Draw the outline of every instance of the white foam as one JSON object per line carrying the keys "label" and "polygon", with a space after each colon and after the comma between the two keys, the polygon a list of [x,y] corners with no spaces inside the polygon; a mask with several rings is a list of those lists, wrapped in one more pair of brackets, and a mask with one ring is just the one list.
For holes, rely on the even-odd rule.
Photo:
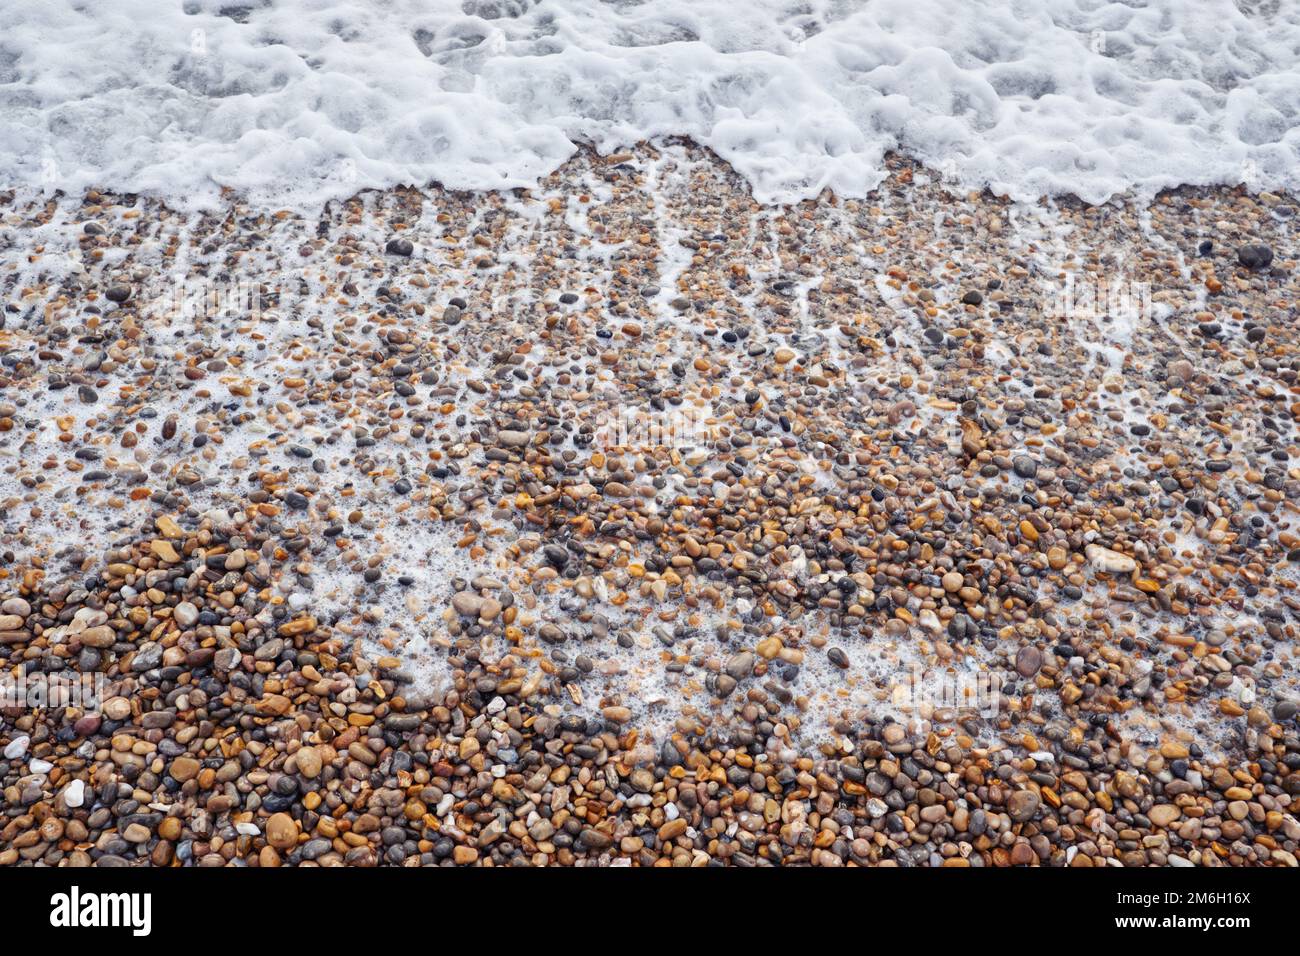
{"label": "white foam", "polygon": [[186,0],[181,5],[139,0],[46,0],[7,6],[0,46],[0,185],[76,191],[93,186],[145,192],[188,207],[216,207],[222,187],[235,187],[254,201],[309,210],[367,187],[440,182],[452,188],[495,189],[532,185],[588,139],[605,152],[648,138],[687,134],[715,150],[749,180],[759,201],[785,204],[828,189],[859,196],[883,180],[883,154],[898,148],[941,170],[945,178],[1027,199],[1070,192],[1094,203],[1129,188],[1145,193],[1177,184],[1246,183],[1253,188],[1296,187],[1300,169],[1300,0],[1153,0],[1135,5],[1080,0],[883,0],[861,5],[831,0],[750,0],[742,14],[727,0],[501,0],[350,2],[327,0]]}

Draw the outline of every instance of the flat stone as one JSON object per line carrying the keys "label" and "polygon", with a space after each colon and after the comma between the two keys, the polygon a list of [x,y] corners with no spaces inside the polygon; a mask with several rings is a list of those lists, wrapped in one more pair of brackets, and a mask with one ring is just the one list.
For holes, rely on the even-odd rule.
{"label": "flat stone", "polygon": [[1129,574],[1137,570],[1137,562],[1132,558],[1119,552],[1094,544],[1090,544],[1085,548],[1085,553],[1093,567],[1097,570],[1107,573],[1116,574]]}
{"label": "flat stone", "polygon": [[451,603],[454,611],[462,617],[478,617],[483,607],[484,599],[480,596],[469,591],[461,591],[453,595]]}
{"label": "flat stone", "polygon": [[1159,804],[1151,808],[1147,815],[1154,826],[1167,827],[1181,816],[1181,810],[1173,804]]}
{"label": "flat stone", "polygon": [[519,447],[527,445],[531,438],[530,434],[526,432],[514,430],[500,430],[497,435],[497,439],[500,444],[507,447]]}
{"label": "flat stone", "polygon": [[176,780],[183,783],[194,778],[202,767],[199,761],[189,757],[178,757],[170,763],[169,774]]}

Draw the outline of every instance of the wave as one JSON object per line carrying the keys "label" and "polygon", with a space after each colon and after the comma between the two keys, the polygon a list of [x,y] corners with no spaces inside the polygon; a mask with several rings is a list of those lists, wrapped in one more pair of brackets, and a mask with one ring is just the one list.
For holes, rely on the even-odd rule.
{"label": "wave", "polygon": [[219,206],[226,189],[257,203],[308,210],[366,188],[438,182],[454,190],[529,187],[587,142],[604,152],[655,137],[685,135],[713,149],[747,179],[763,203],[791,203],[828,190],[863,196],[883,179],[883,155],[902,150],[963,187],[985,187],[1019,200],[1069,193],[1095,204],[1124,191],[1150,193],[1171,186],[1245,183],[1255,189],[1296,189],[1300,158],[1300,0],[869,0],[749,0],[538,0],[335,2],[328,0],[194,0],[164,5],[155,0],[2,0],[7,29],[0,37],[0,185],[76,191],[96,187],[149,194],[187,208]]}

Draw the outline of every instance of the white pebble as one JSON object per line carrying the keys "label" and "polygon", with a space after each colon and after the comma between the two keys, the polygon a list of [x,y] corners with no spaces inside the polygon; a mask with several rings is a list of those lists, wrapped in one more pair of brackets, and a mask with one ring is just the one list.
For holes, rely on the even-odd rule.
{"label": "white pebble", "polygon": [[1137,565],[1133,558],[1119,552],[1094,544],[1089,544],[1084,550],[1093,567],[1104,572],[1114,574],[1128,574],[1136,571]]}
{"label": "white pebble", "polygon": [[80,779],[74,779],[64,791],[63,796],[65,804],[70,808],[78,808],[83,805],[85,796],[85,782]]}
{"label": "white pebble", "polygon": [[9,743],[4,750],[4,757],[8,760],[16,760],[22,758],[27,751],[30,741],[30,737],[26,735],[21,735]]}
{"label": "white pebble", "polygon": [[176,606],[173,611],[173,618],[180,627],[189,627],[198,621],[199,612],[195,605],[187,601],[183,601]]}

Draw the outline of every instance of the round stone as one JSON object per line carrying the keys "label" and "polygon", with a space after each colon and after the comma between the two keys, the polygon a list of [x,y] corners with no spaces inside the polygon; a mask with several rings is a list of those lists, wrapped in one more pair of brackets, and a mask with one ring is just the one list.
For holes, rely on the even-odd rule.
{"label": "round stone", "polygon": [[272,815],[266,823],[266,837],[270,845],[280,850],[288,850],[297,844],[298,828],[294,820],[288,813],[279,812]]}
{"label": "round stone", "polygon": [[1017,653],[1015,661],[1016,672],[1022,677],[1029,678],[1037,674],[1041,666],[1042,660],[1042,654],[1036,646],[1028,645],[1021,648]]}
{"label": "round stone", "polygon": [[1014,822],[1021,823],[1026,822],[1034,817],[1040,805],[1040,796],[1032,790],[1020,790],[1011,794],[1007,804],[1008,812]]}
{"label": "round stone", "polygon": [[323,765],[322,759],[316,747],[304,747],[297,752],[296,757],[298,772],[307,779],[314,779],[321,773]]}
{"label": "round stone", "polygon": [[1237,257],[1240,264],[1252,270],[1261,270],[1267,268],[1273,260],[1273,252],[1268,245],[1260,243],[1251,243],[1240,246],[1237,251]]}
{"label": "round stone", "polygon": [[188,601],[181,601],[173,610],[173,618],[181,627],[186,628],[192,627],[198,620],[199,616],[199,612],[196,606],[192,603]]}

